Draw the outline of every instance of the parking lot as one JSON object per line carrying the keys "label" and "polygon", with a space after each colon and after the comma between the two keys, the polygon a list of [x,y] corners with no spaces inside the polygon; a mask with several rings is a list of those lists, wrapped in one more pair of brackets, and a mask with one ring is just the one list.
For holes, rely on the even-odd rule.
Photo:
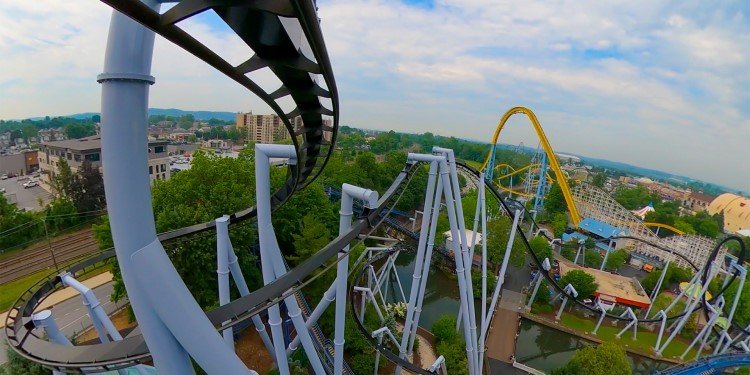
{"label": "parking lot", "polygon": [[[43,209],[52,198],[52,195],[38,185],[30,188],[24,188],[23,184],[28,181],[29,176],[21,176],[19,177],[15,177],[4,180],[0,180],[0,190],[5,189],[4,196],[12,203],[16,203],[16,206],[20,209],[39,211]],[[42,204],[40,207],[39,201],[41,198]]]}

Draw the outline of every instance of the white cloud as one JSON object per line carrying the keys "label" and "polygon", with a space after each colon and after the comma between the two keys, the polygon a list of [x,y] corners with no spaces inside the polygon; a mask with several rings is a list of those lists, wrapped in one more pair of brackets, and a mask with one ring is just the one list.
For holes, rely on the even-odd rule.
{"label": "white cloud", "polygon": [[[742,0],[709,5],[698,0],[642,0],[615,2],[563,0],[555,1],[436,0],[432,7],[412,6],[396,0],[320,0],[318,4],[324,33],[338,83],[342,107],[342,123],[365,127],[428,131],[477,139],[488,139],[501,112],[514,105],[527,105],[536,110],[555,146],[561,150],[659,168],[750,190],[750,166],[744,143],[750,132],[748,102],[750,38]],[[87,0],[15,2],[0,1],[0,119],[95,110],[99,107],[99,87],[94,78],[101,71],[110,11],[104,4]],[[153,75],[158,79],[151,91],[151,106],[193,109],[268,111],[264,105],[241,87],[172,44],[157,38]],[[234,64],[249,58],[249,49],[233,35],[201,20],[187,20],[182,26]],[[533,133],[520,125],[507,131],[507,142],[534,144]],[[272,77],[259,77],[262,86],[270,90],[277,84]]]}

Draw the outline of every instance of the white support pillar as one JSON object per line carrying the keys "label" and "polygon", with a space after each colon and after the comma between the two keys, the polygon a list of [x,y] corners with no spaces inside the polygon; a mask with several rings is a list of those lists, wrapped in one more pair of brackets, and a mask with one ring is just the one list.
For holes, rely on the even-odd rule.
{"label": "white support pillar", "polygon": [[545,258],[542,263],[542,267],[539,271],[534,282],[535,286],[534,285],[533,291],[527,303],[526,307],[530,309],[534,301],[539,288],[541,284],[544,279],[542,272],[547,272],[551,269],[551,265],[549,259],[550,258]]}
{"label": "white support pillar", "polygon": [[[230,272],[228,263],[229,259],[228,249],[229,245],[229,237],[228,232],[229,216],[225,215],[215,220],[217,240],[217,275],[219,298],[219,302],[220,306],[228,304],[231,299],[230,295],[229,274]],[[225,342],[230,349],[234,350],[233,328],[227,328],[222,333]]]}
{"label": "white support pillar", "polygon": [[655,352],[660,347],[661,341],[663,337],[664,331],[666,327],[667,321],[667,316],[664,310],[660,310],[656,315],[655,317],[657,317],[661,316],[661,321],[659,331],[656,342],[654,348]]}
{"label": "white support pillar", "polygon": [[[655,300],[659,293],[659,291],[663,282],[673,255],[671,252],[670,255],[665,264],[665,267],[663,268],[660,276],[655,287],[650,296],[650,301],[655,301]],[[649,306],[645,313],[644,318],[648,319],[652,306],[653,308],[653,303],[649,305]]]}
{"label": "white support pillar", "polygon": [[[410,338],[412,330],[412,325],[417,325],[419,321],[414,321],[417,305],[418,296],[424,271],[423,267],[428,237],[430,236],[430,222],[433,216],[432,211],[433,202],[435,195],[435,188],[439,163],[443,158],[432,155],[409,153],[407,159],[410,162],[423,162],[430,163],[427,186],[423,206],[424,212],[420,230],[420,235],[418,241],[409,299],[407,303],[407,312],[404,321],[403,335],[399,347],[399,356],[403,359],[407,358]],[[397,366],[395,372],[397,375],[401,374],[402,368]],[[430,218],[430,220],[425,220],[425,218]]]}
{"label": "white support pillar", "polygon": [[[520,219],[521,211],[515,211],[513,223],[510,234],[500,271],[498,274],[498,278],[488,312],[488,313],[493,315],[497,304],[500,292],[504,283],[504,278],[508,263],[518,226],[518,222]],[[489,323],[490,319],[488,319],[481,328],[480,339],[479,341],[483,342],[489,327]]]}
{"label": "white support pillar", "polygon": [[[338,256],[336,284],[335,322],[334,355],[334,366],[333,370],[335,374],[339,374],[343,373],[344,338],[346,314],[346,299],[347,281],[349,261],[349,247],[348,245],[339,252]],[[353,213],[353,207],[354,199],[359,199],[364,201],[364,206],[368,208],[373,208],[377,206],[378,196],[377,192],[348,184],[344,183],[341,190],[340,214],[339,235],[345,234],[351,227],[351,221]]]}
{"label": "white support pillar", "polygon": [[[59,329],[50,310],[44,310],[32,315],[32,320],[35,327],[43,329],[51,342],[61,345],[68,346],[72,346],[72,344],[69,340]],[[65,373],[60,371],[54,370],[52,375],[65,375]]]}
{"label": "white support pillar", "polygon": [[[709,268],[708,277],[701,289],[700,293],[694,298],[689,299],[691,302],[685,307],[686,314],[679,321],[662,347],[657,350],[655,354],[660,355],[682,329],[685,325],[690,317],[692,311],[702,295],[705,294],[711,282],[717,271],[718,266],[717,266],[712,263],[705,265]],[[685,290],[690,290],[690,293],[694,292],[689,285]]]}
{"label": "white support pillar", "polygon": [[578,294],[578,293],[574,287],[570,284],[568,284],[560,295],[561,295],[563,299],[560,308],[557,313],[555,319],[559,320],[568,300],[568,294],[572,296],[573,298],[577,298]]}
{"label": "white support pillar", "polygon": [[599,300],[597,300],[597,307],[601,310],[601,314],[598,320],[594,330],[591,332],[595,335],[596,335],[598,330],[601,325],[601,324],[606,316],[606,310]]}
{"label": "white support pillar", "polygon": [[[443,190],[443,194],[446,200],[446,205],[451,233],[453,240],[461,238],[459,232],[457,216],[463,215],[461,212],[456,213],[456,208],[455,197],[452,190],[452,184],[450,180],[450,174],[447,162],[443,159],[440,163],[440,176],[442,180]],[[466,279],[464,259],[461,254],[461,246],[457,241],[453,241],[454,260],[456,264],[456,272],[459,286],[459,290],[463,316],[466,317],[471,317],[469,310],[473,310],[473,297],[471,294],[471,285],[466,286]],[[478,374],[476,367],[478,363],[475,349],[477,342],[474,338],[476,337],[476,327],[472,327],[471,323],[471,319],[464,319],[464,334],[470,375]]]}
{"label": "white support pillar", "polygon": [[630,307],[628,307],[621,317],[625,315],[629,315],[631,317],[631,321],[615,336],[619,339],[623,333],[627,331],[629,328],[633,327],[633,340],[636,340],[637,330],[637,325],[638,321],[637,317]]}
{"label": "white support pillar", "polygon": [[[270,157],[288,159],[291,165],[297,162],[294,147],[289,145],[261,144],[255,144],[256,197],[258,229],[263,278],[266,285],[276,280],[287,272],[276,237],[271,218],[270,167]],[[294,295],[289,295],[284,300],[287,307],[288,314],[294,325],[314,372],[318,375],[325,374],[324,369],[302,315],[301,310]],[[271,324],[277,365],[282,375],[288,375],[289,371],[281,325],[281,319],[278,304],[269,307],[269,324]]]}
{"label": "white support pillar", "polygon": [[425,258],[422,269],[422,276],[420,280],[419,290],[417,296],[417,302],[412,326],[410,339],[408,347],[407,354],[411,354],[413,349],[414,342],[416,338],[418,324],[420,320],[426,289],[430,267],[432,254],[434,249],[435,239],[437,235],[437,226],[441,202],[442,180],[438,179],[436,183],[436,192],[430,212],[430,223],[428,235],[427,246],[425,253]]}
{"label": "white support pillar", "polygon": [[[147,171],[147,115],[149,88],[156,80],[150,75],[155,33],[118,11],[113,11],[111,19],[104,65],[104,72],[96,78],[102,84],[101,120],[107,125],[101,129],[102,163],[108,166],[103,173],[103,177],[111,230],[118,262],[130,302],[157,369],[164,374],[193,374],[194,370],[187,352],[149,305],[144,293],[137,284],[138,278],[131,263],[131,256],[152,242],[156,237],[151,201],[149,177]],[[144,0],[144,4],[158,12],[160,7],[159,0]]]}

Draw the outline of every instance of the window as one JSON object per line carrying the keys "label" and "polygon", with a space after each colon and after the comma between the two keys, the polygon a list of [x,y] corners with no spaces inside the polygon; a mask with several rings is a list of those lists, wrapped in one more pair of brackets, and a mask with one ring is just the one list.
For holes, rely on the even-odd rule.
{"label": "window", "polygon": [[154,152],[157,153],[161,153],[165,152],[165,146],[155,146],[154,148]]}
{"label": "window", "polygon": [[81,160],[81,155],[79,154],[74,154],[74,159],[76,162],[80,162]]}
{"label": "window", "polygon": [[72,160],[72,155],[71,153],[67,153],[67,160]]}
{"label": "window", "polygon": [[166,170],[166,166],[165,164],[161,164],[161,172],[165,172]]}
{"label": "window", "polygon": [[88,154],[84,155],[84,159],[92,162],[99,161],[100,161],[100,154],[98,153],[91,153],[93,154]]}
{"label": "window", "polygon": [[153,166],[149,166],[149,174],[152,175],[153,173]]}

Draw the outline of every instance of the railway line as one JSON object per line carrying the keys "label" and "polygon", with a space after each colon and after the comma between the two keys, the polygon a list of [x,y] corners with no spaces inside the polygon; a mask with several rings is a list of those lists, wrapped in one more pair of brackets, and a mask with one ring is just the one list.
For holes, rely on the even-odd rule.
{"label": "railway line", "polygon": [[[59,264],[66,263],[72,260],[84,257],[100,251],[98,245],[93,236],[91,227],[79,231],[51,239],[51,245],[45,241],[41,241],[27,249],[0,261],[0,284],[6,283],[23,277],[38,271],[54,267],[55,261]],[[54,260],[50,249],[50,245],[54,252]]]}

